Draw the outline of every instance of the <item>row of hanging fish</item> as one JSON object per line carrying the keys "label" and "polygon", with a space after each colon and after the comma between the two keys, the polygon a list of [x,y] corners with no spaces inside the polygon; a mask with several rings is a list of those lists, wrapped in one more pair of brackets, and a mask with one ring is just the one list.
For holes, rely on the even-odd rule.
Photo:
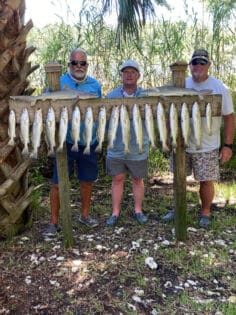
{"label": "row of hanging fish", "polygon": [[[171,144],[172,149],[175,149],[177,145],[177,139],[179,130],[178,115],[177,108],[173,102],[170,106],[169,115],[167,116],[164,109],[163,104],[159,102],[156,109],[156,124],[159,134],[159,138],[162,145],[162,150],[166,152],[170,151],[168,138],[169,134],[167,125],[169,125]],[[111,114],[108,135],[108,148],[112,149],[113,148],[119,121],[119,117],[120,115],[120,120],[122,136],[122,140],[124,145],[124,150],[125,154],[129,154],[130,128],[130,123],[129,115],[125,105],[121,105],[120,110],[118,106],[114,106]],[[139,148],[139,152],[143,153],[143,132],[142,121],[139,107],[135,103],[132,110],[133,126],[136,138],[136,142]],[[145,103],[145,126],[149,139],[150,145],[152,149],[156,149],[155,126],[155,120],[153,116],[153,111],[151,105]],[[192,118],[193,132],[197,149],[200,149],[201,145],[201,115],[199,105],[196,101],[192,107]],[[189,147],[190,128],[190,115],[188,107],[186,103],[183,103],[181,107],[180,120],[181,118],[181,130],[185,147]],[[212,131],[212,115],[210,102],[206,106],[206,125],[208,134],[211,135]]]}
{"label": "row of hanging fish", "polygon": [[[62,152],[64,144],[66,140],[68,125],[68,120],[69,120],[67,107],[63,107],[61,111],[59,124],[58,137],[56,142],[56,122],[54,109],[50,107],[47,114],[44,127],[43,120],[42,109],[38,109],[35,111],[32,126],[32,132],[30,135],[30,123],[29,114],[27,108],[24,108],[20,117],[20,139],[23,145],[22,154],[24,156],[28,156],[36,159],[38,156],[38,150],[40,146],[42,132],[45,127],[45,138],[48,149],[48,156],[55,156],[55,151]],[[80,131],[80,124],[81,116],[79,107],[77,106],[73,109],[71,125],[71,136],[74,142],[71,150],[75,152],[79,152],[78,142],[81,138]],[[90,145],[92,140],[93,120],[93,115],[92,108],[89,106],[86,110],[84,123],[85,123],[83,138],[86,144],[83,154],[90,154]],[[97,152],[101,152],[105,135],[106,121],[106,114],[105,107],[101,107],[98,116],[98,121],[97,136],[98,144],[95,150]],[[7,145],[14,145],[16,136],[16,119],[14,110],[11,110],[9,116],[8,134],[10,138]],[[29,147],[31,141],[32,150],[30,153]]]}
{"label": "row of hanging fish", "polygon": [[[23,145],[22,155],[37,158],[41,140],[42,131],[45,127],[45,139],[48,147],[48,156],[55,156],[55,151],[62,152],[66,138],[69,118],[67,107],[63,107],[61,111],[59,124],[58,137],[56,142],[56,124],[55,113],[52,107],[50,107],[47,114],[44,128],[42,113],[41,108],[35,111],[32,127],[32,132],[30,136],[30,122],[28,110],[24,108],[20,117],[20,138]],[[139,106],[134,104],[132,110],[132,122],[131,121],[126,105],[114,106],[112,109],[109,121],[108,134],[108,148],[113,148],[119,122],[120,122],[125,154],[129,154],[130,130],[132,123],[136,138],[140,153],[143,153],[143,133],[142,120]],[[172,150],[176,148],[179,124],[178,123],[178,115],[177,108],[173,102],[170,106],[169,115],[166,115],[163,104],[159,102],[156,107],[156,124],[159,134],[159,138],[161,142],[163,151],[166,152],[170,151],[168,137],[167,119],[169,119],[169,125]],[[78,142],[83,138],[85,145],[84,154],[90,154],[90,145],[92,140],[94,119],[93,112],[91,107],[87,107],[84,120],[84,134],[80,135],[80,130],[81,116],[79,107],[76,105],[72,113],[71,126],[71,136],[74,142],[71,150],[78,153]],[[151,105],[145,103],[145,126],[149,139],[151,148],[156,149],[155,126],[155,121]],[[106,108],[101,106],[97,119],[98,126],[96,135],[98,143],[95,152],[101,152],[106,132]],[[187,104],[183,103],[181,107],[180,117],[181,121],[181,130],[185,146],[189,147],[190,127],[190,114]],[[192,107],[192,118],[193,132],[195,139],[197,148],[201,148],[201,115],[199,106],[196,101]],[[14,140],[16,136],[16,123],[15,112],[11,110],[9,116],[9,126],[8,130],[9,140],[8,145],[14,145]],[[211,105],[208,103],[206,107],[206,124],[209,136],[211,134]],[[33,151],[29,152],[29,145],[31,141]]]}

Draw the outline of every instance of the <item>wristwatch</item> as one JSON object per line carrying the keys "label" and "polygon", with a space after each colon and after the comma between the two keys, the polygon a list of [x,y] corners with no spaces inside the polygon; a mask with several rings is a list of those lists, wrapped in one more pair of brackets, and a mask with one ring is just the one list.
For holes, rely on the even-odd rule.
{"label": "wristwatch", "polygon": [[233,144],[228,144],[224,143],[224,147],[227,147],[231,149],[232,151],[233,148]]}

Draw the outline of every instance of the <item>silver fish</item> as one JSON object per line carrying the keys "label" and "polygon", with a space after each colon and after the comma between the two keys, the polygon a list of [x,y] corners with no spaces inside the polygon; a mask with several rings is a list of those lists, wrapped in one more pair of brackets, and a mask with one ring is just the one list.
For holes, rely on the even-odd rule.
{"label": "silver fish", "polygon": [[190,117],[188,107],[186,103],[183,103],[181,109],[181,126],[182,134],[184,141],[185,146],[188,147],[189,147],[189,143],[190,129]]}
{"label": "silver fish", "polygon": [[172,148],[175,149],[177,145],[178,127],[178,116],[176,107],[174,103],[171,103],[170,110],[170,132],[172,140]]}
{"label": "silver fish", "polygon": [[149,104],[145,104],[145,125],[146,129],[149,139],[149,140],[151,144],[151,148],[154,149],[156,148],[155,139],[155,135],[154,122],[152,109],[150,105]]}
{"label": "silver fish", "polygon": [[98,116],[98,124],[96,136],[97,136],[98,144],[95,150],[95,152],[101,152],[102,150],[102,145],[105,137],[106,121],[106,109],[104,106],[100,108]]}
{"label": "silver fish", "polygon": [[87,107],[85,115],[85,123],[84,138],[86,145],[85,149],[84,150],[83,154],[90,154],[90,144],[92,140],[93,121],[93,114],[92,109],[91,107]]}
{"label": "silver fish", "polygon": [[16,136],[16,118],[14,110],[10,110],[8,122],[8,135],[10,139],[9,138],[8,145],[9,145],[13,146],[15,143],[14,139]]}
{"label": "silver fish", "polygon": [[80,140],[80,125],[81,117],[80,110],[78,106],[75,106],[75,107],[72,114],[72,123],[71,121],[72,127],[71,132],[71,136],[74,142],[72,147],[70,151],[77,152],[79,151],[78,145],[78,141]]}
{"label": "silver fish", "polygon": [[198,91],[193,89],[187,88],[182,88],[170,86],[162,86],[160,87],[156,87],[147,89],[142,91],[141,96],[157,96],[165,98],[165,97],[170,96],[180,96],[189,95],[193,96],[196,95],[200,98],[198,99],[203,99],[205,95],[208,95],[212,93],[212,90],[209,89],[203,90]]}
{"label": "silver fish", "polygon": [[46,126],[45,124],[46,130],[46,141],[48,148],[48,156],[52,156],[51,157],[55,156],[55,154],[54,149],[56,145],[55,136],[56,125],[55,120],[55,113],[52,107],[50,107],[47,114],[46,121]]}
{"label": "silver fish", "polygon": [[212,133],[212,112],[211,105],[209,102],[206,106],[206,124],[208,135],[210,135],[211,137]]}
{"label": "silver fish", "polygon": [[59,130],[58,137],[59,145],[57,149],[57,152],[62,152],[63,150],[63,146],[66,139],[67,132],[68,126],[68,111],[67,107],[63,107],[61,112],[59,126]]}
{"label": "silver fish", "polygon": [[122,141],[124,145],[124,152],[125,154],[129,154],[130,152],[129,148],[130,134],[130,121],[128,112],[126,106],[122,104],[121,107],[120,114],[120,118],[122,137]]}
{"label": "silver fish", "polygon": [[35,111],[33,124],[32,129],[32,144],[33,150],[30,155],[31,158],[37,159],[38,155],[38,148],[40,147],[41,135],[43,128],[43,122],[42,113],[42,109],[38,109]]}
{"label": "silver fish", "polygon": [[20,120],[20,134],[21,142],[23,143],[24,147],[22,151],[22,155],[24,156],[28,156],[29,154],[29,150],[28,146],[30,142],[29,131],[30,125],[29,116],[27,108],[24,108],[21,115]]}
{"label": "silver fish", "polygon": [[109,122],[108,135],[108,149],[112,149],[114,144],[115,139],[119,121],[119,106],[114,106],[111,113]]}
{"label": "silver fish", "polygon": [[162,144],[162,148],[163,152],[168,152],[169,150],[169,148],[167,144],[167,132],[166,117],[164,108],[162,104],[162,103],[159,102],[157,106],[157,125],[160,137],[160,140]]}
{"label": "silver fish", "polygon": [[196,148],[199,149],[201,148],[201,115],[199,106],[197,102],[194,102],[192,109],[192,116],[193,128],[193,132],[196,143]]}
{"label": "silver fish", "polygon": [[70,89],[66,89],[58,91],[45,93],[41,94],[43,95],[35,96],[29,96],[25,95],[17,96],[11,96],[11,99],[24,101],[29,102],[31,106],[35,106],[36,102],[39,100],[43,101],[48,100],[52,100],[52,101],[56,100],[71,99],[77,99],[75,98],[84,99],[89,99],[98,98],[98,95],[93,93],[88,93],[83,91],[79,91]]}
{"label": "silver fish", "polygon": [[141,115],[140,110],[137,104],[135,104],[134,103],[132,116],[133,120],[133,125],[135,133],[136,139],[137,144],[139,148],[139,152],[140,154],[143,153],[143,131]]}

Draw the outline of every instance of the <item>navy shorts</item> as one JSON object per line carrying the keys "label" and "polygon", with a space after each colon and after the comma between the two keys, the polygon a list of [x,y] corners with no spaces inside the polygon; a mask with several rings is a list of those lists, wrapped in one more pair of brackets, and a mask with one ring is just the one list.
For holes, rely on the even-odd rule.
{"label": "navy shorts", "polygon": [[[85,146],[79,146],[79,152],[72,152],[71,150],[72,144],[68,143],[66,143],[67,149],[68,168],[69,176],[70,180],[74,174],[74,169],[76,168],[77,173],[77,177],[79,181],[85,181],[92,182],[97,180],[98,176],[98,157],[99,157],[98,153],[94,152],[95,149],[97,145],[97,143],[94,144],[90,146],[90,153],[89,155],[83,154],[83,153]],[[54,184],[58,184],[58,179],[57,166],[56,159],[54,159],[53,180],[52,180]]]}

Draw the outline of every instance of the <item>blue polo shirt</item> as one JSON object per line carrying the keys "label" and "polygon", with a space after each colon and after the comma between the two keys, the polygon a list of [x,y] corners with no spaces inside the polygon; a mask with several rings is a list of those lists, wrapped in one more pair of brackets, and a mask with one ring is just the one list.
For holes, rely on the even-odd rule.
{"label": "blue polo shirt", "polygon": [[[81,82],[73,80],[70,75],[67,73],[66,74],[60,77],[60,83],[61,89],[71,89],[96,94],[100,99],[102,95],[102,93],[101,84],[95,79],[91,77],[87,76],[85,80]],[[84,130],[84,121],[81,121],[80,129],[80,133],[81,137],[80,138],[79,145],[81,145],[85,146],[85,142],[83,138]],[[71,121],[69,121],[68,126],[66,142],[73,144],[74,143],[71,137]],[[96,138],[97,122],[95,121],[93,125],[93,133],[91,145],[95,143],[96,142]]]}
{"label": "blue polo shirt", "polygon": [[[143,160],[148,158],[149,150],[149,140],[148,135],[146,129],[144,120],[142,120],[143,130],[143,146],[144,152],[140,154],[138,145],[136,142],[136,138],[134,129],[133,125],[133,121],[131,118],[130,125],[130,140],[129,144],[130,152],[129,154],[125,154],[124,151],[124,145],[122,141],[122,137],[121,126],[120,122],[119,122],[113,149],[108,149],[107,154],[108,158],[116,158],[130,160]],[[106,97],[109,98],[120,98],[127,97],[122,87],[123,86],[121,86],[108,93]],[[137,88],[135,92],[132,96],[137,97],[141,96],[141,93],[143,89],[141,87],[137,87]]]}

